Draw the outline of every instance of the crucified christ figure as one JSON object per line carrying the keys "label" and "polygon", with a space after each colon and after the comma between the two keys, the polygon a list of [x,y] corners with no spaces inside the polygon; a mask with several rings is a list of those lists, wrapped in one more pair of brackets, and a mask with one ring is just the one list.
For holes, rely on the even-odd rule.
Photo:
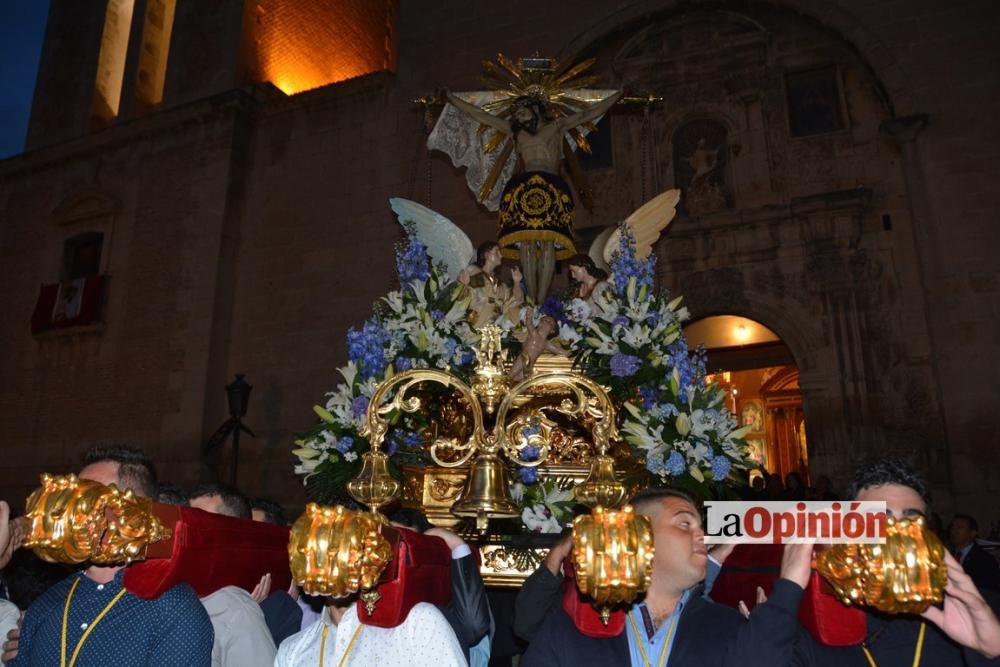
{"label": "crucified christ figure", "polygon": [[541,96],[524,96],[515,100],[510,120],[494,115],[445,91],[448,102],[475,120],[513,138],[521,170],[506,184],[501,201],[497,241],[504,255],[519,259],[527,285],[527,292],[537,304],[541,304],[549,290],[557,259],[565,259],[577,253],[573,242],[573,199],[569,187],[560,175],[560,162],[563,157],[563,140],[565,132],[598,119],[618,101],[622,93],[618,92],[572,115],[556,119],[547,101]]}

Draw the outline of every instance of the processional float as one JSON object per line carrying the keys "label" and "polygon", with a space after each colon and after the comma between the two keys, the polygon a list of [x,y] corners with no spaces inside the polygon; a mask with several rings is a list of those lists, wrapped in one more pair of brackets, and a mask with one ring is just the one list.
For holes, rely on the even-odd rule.
{"label": "processional float", "polygon": [[[472,523],[465,537],[479,543],[484,580],[491,585],[518,586],[542,560],[546,549],[515,544],[490,532],[490,521],[518,517],[520,508],[512,497],[509,467],[542,469],[543,476],[560,476],[587,511],[572,520],[573,544],[563,605],[583,632],[600,636],[618,635],[624,627],[624,609],[648,588],[654,554],[651,523],[626,503],[638,488],[624,469],[637,463],[618,433],[625,399],[585,374],[565,356],[544,355],[531,360],[523,379],[512,380],[502,332],[492,323],[475,322],[479,332],[474,367],[465,379],[446,368],[416,368],[386,375],[371,392],[357,435],[368,441],[357,474],[346,485],[346,492],[367,510],[312,503],[289,530],[162,504],[73,476],[42,476],[42,486],[28,501],[26,544],[47,561],[127,564],[125,587],[148,598],[183,580],[203,596],[228,584],[250,589],[269,571],[279,588],[293,578],[309,593],[339,597],[358,594],[358,616],[366,623],[389,627],[400,623],[418,600],[443,604],[450,595],[450,555],[442,540],[391,527],[381,510],[398,499],[425,512],[434,524],[453,526],[461,519]],[[620,94],[588,87],[597,80],[585,75],[593,60],[569,67],[538,56],[513,63],[502,56],[485,67],[495,90],[463,94],[442,112],[428,145],[447,152],[457,166],[466,167],[469,186],[490,210],[501,208],[499,234],[503,253],[541,263],[535,280],[547,285],[547,253],[572,251],[570,200],[553,177],[515,181],[520,189],[499,191],[497,184],[511,182],[518,164],[513,126],[522,108],[557,119],[584,119],[556,137],[556,157],[572,158],[575,149],[588,150],[587,136],[599,117],[589,110]],[[942,545],[920,520],[889,521],[884,545],[839,545],[820,553],[815,566],[844,604],[871,606],[891,613],[916,613],[941,600],[946,577]],[[412,201],[392,200],[401,222],[422,239],[427,253],[454,281],[475,255],[470,239],[446,218]],[[680,192],[668,191],[648,202],[619,226],[609,226],[589,248],[595,265],[606,268],[623,237],[631,240],[636,257],[649,256],[653,244],[672,219]],[[402,467],[402,478],[394,477],[384,444],[391,421],[418,413],[427,424],[425,449],[433,466]],[[856,644],[863,636],[835,631],[838,626],[864,627],[830,619],[845,609],[814,579],[810,586],[811,618],[804,619],[821,641]],[[331,458],[330,443],[299,449],[305,470],[315,472],[319,456]],[[363,397],[348,392],[341,412]],[[647,96],[623,99],[648,105],[660,99]],[[536,232],[551,223],[561,231],[554,236]],[[336,421],[328,410],[317,409],[323,420]],[[676,393],[679,382],[675,367],[671,382]],[[739,566],[736,554],[726,564]]]}

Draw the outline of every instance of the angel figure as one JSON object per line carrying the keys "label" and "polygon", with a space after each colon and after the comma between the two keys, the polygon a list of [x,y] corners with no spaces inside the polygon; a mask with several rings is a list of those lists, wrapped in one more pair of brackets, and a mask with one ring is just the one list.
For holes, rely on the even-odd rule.
{"label": "angel figure", "polygon": [[402,225],[411,225],[416,235],[426,247],[428,255],[435,264],[442,265],[448,278],[461,283],[470,301],[469,323],[476,329],[494,323],[504,315],[513,322],[518,322],[518,313],[523,302],[523,292],[521,288],[521,273],[515,266],[512,270],[513,286],[507,285],[496,275],[502,260],[498,244],[494,242],[486,242],[475,251],[469,238],[458,226],[442,215],[413,201],[401,198],[391,198],[390,205]]}
{"label": "angel figure", "polygon": [[568,260],[567,264],[570,277],[576,286],[574,296],[588,302],[593,300],[607,284],[608,272],[598,267],[590,255],[578,254]]}
{"label": "angel figure", "polygon": [[649,256],[655,243],[674,219],[681,194],[680,189],[670,189],[658,195],[644,204],[625,219],[622,224],[607,227],[593,241],[586,255],[577,255],[568,261],[570,276],[577,286],[576,297],[592,301],[600,292],[609,272],[612,258],[619,248],[622,225],[627,226],[633,238],[636,258],[641,260]]}
{"label": "angel figure", "polygon": [[507,315],[511,321],[516,321],[517,314],[523,302],[522,275],[517,266],[511,268],[512,288],[501,281],[497,274],[502,261],[499,245],[495,242],[489,241],[480,245],[476,252],[476,262],[462,270],[459,274],[457,280],[465,285],[470,297],[470,324],[475,328],[494,322],[502,315]]}
{"label": "angel figure", "polygon": [[521,381],[526,374],[530,373],[539,356],[546,351],[556,354],[566,354],[566,351],[550,339],[558,330],[558,324],[554,318],[547,316],[543,317],[538,325],[534,325],[534,309],[528,308],[524,320],[527,331],[522,342],[521,352],[512,365],[508,374],[513,381]]}

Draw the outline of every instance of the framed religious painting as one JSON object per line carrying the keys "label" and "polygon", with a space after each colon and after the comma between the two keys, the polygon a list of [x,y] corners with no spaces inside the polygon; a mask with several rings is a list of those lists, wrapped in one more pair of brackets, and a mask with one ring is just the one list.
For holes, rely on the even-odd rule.
{"label": "framed religious painting", "polygon": [[749,457],[756,463],[760,465],[762,469],[767,469],[767,451],[765,439],[762,437],[747,437],[746,440],[749,451]]}
{"label": "framed religious painting", "polygon": [[749,426],[749,433],[764,433],[764,412],[763,407],[760,401],[755,399],[749,399],[743,402],[740,412],[740,427]]}

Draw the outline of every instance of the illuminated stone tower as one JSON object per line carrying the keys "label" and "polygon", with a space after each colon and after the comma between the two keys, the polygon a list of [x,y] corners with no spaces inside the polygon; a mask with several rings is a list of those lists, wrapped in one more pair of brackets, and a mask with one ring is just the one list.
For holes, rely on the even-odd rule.
{"label": "illuminated stone tower", "polygon": [[63,141],[112,124],[253,83],[271,82],[287,95],[394,67],[397,0],[215,0],[206,3],[187,0],[103,0],[104,12],[94,10],[101,2],[52,1],[27,140],[27,149]]}

